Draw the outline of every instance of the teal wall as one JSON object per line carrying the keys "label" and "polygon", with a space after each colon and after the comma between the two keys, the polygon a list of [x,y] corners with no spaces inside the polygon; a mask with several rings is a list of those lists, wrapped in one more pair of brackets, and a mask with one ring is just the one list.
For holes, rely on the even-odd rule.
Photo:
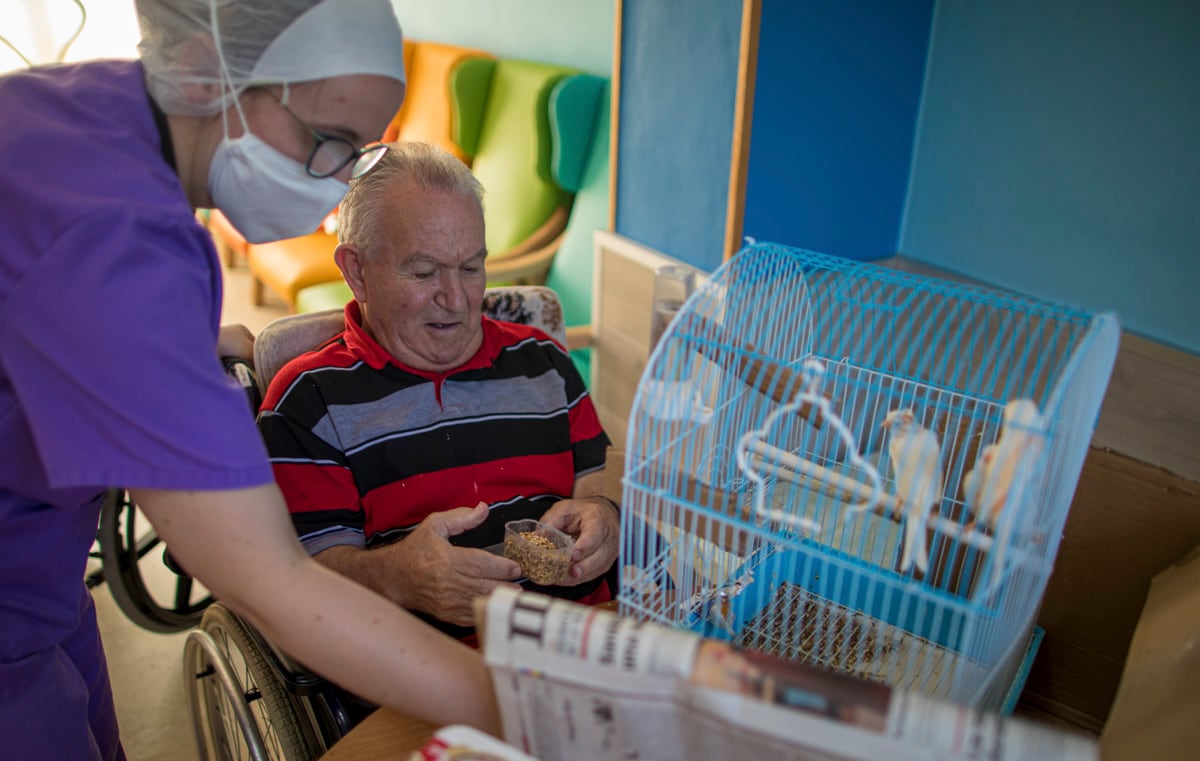
{"label": "teal wall", "polygon": [[[927,50],[933,0],[898,3],[876,0],[831,3],[820,0],[763,0],[751,124],[743,234],[842,256],[873,258],[896,254]],[[616,229],[623,235],[708,271],[720,266],[724,252],[743,3],[739,0],[624,0],[622,27],[622,63]]]}
{"label": "teal wall", "polygon": [[1200,4],[1192,0],[938,0],[901,244],[903,254],[994,284],[1096,310],[1116,310],[1126,330],[1193,352],[1200,352],[1200,66]]}
{"label": "teal wall", "polygon": [[616,229],[622,235],[708,271],[722,263],[736,91],[742,0],[624,0],[619,118]]}
{"label": "teal wall", "polygon": [[[898,247],[900,253],[983,281],[1095,310],[1115,309],[1127,330],[1193,352],[1200,352],[1200,78],[1200,3],[1188,0],[1133,3],[1122,0],[937,0]],[[718,267],[723,249],[742,0],[625,0],[616,228],[624,235],[705,269]],[[482,47],[493,52],[577,66],[610,77],[614,3],[609,0],[392,1],[409,36]],[[822,111],[798,102],[789,123],[786,91],[765,94],[773,116],[752,124],[751,161],[757,146],[787,144],[801,120],[821,119]],[[782,219],[752,186],[747,221],[763,229]],[[863,58],[854,41],[870,40],[873,30],[840,23],[846,66]],[[760,60],[763,83],[775,82],[790,59],[776,51]],[[766,40],[789,38],[778,22],[763,33]],[[852,83],[842,90],[849,101],[870,95]],[[845,21],[864,6],[858,1],[839,13]],[[802,194],[770,200],[783,210]],[[853,209],[853,194],[840,200],[839,214]],[[836,54],[823,72],[837,71]],[[804,17],[792,8],[788,24]],[[808,140],[802,148],[821,156]]]}
{"label": "teal wall", "polygon": [[614,0],[391,0],[406,36],[483,49],[500,57],[519,58],[575,67],[600,76],[611,77],[614,42],[613,34],[615,9]]}
{"label": "teal wall", "polygon": [[871,259],[897,254],[931,26],[934,0],[858,0],[832,3],[819,0],[762,0],[762,6],[743,230],[745,235],[848,258]]}

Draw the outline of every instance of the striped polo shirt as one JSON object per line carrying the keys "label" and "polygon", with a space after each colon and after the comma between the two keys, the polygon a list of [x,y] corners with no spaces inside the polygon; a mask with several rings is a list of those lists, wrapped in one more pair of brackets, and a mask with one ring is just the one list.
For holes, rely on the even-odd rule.
{"label": "striped polo shirt", "polygon": [[[486,547],[502,542],[505,521],[540,516],[555,503],[572,495],[576,478],[604,467],[607,439],[583,381],[564,348],[537,328],[482,318],[483,341],[474,356],[458,368],[443,372],[422,371],[402,364],[363,330],[357,302],[346,305],[346,330],[322,346],[291,361],[272,379],[257,421],[299,537],[311,555],[341,544],[368,549],[402,538],[431,513],[486,502],[492,511],[483,524],[451,539],[458,546]],[[594,591],[599,581],[568,588],[552,587],[552,594],[578,599]]]}

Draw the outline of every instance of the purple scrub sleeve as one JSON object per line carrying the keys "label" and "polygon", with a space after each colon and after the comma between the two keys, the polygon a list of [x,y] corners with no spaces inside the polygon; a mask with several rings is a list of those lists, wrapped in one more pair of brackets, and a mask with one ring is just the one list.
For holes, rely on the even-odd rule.
{"label": "purple scrub sleeve", "polygon": [[125,215],[83,220],[64,232],[7,300],[0,314],[0,340],[6,373],[28,421],[36,449],[51,489],[91,485],[116,485],[176,489],[230,489],[270,482],[265,453],[244,394],[223,371],[216,350],[219,290],[213,269],[189,218],[172,225]]}
{"label": "purple scrub sleeve", "polygon": [[222,297],[219,260],[209,235],[197,221],[170,161],[171,151],[145,91],[143,68],[135,61],[104,61],[36,69],[0,78],[0,672],[0,735],[4,757],[118,761],[124,758],[92,600],[83,581],[104,489],[112,486],[192,490],[236,489],[270,483],[273,477],[245,395],[223,372],[216,350]]}

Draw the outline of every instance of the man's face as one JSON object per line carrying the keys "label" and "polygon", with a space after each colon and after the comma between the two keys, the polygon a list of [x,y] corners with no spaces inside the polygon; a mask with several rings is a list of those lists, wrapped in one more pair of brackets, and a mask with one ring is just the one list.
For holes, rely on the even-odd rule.
{"label": "man's face", "polygon": [[383,226],[385,238],[372,257],[364,261],[361,305],[365,329],[394,357],[412,368],[443,372],[461,365],[474,354],[482,342],[481,307],[486,285],[485,259],[487,254],[482,208],[474,197],[424,189],[407,183],[391,195],[388,210],[389,222]]}

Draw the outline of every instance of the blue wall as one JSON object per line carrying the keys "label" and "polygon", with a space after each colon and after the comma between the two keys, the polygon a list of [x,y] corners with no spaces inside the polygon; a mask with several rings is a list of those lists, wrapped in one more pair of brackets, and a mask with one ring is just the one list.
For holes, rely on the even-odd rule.
{"label": "blue wall", "polygon": [[897,254],[933,10],[933,1],[860,0],[848,3],[786,0],[763,0],[743,231],[746,235],[845,257],[867,260]]}
{"label": "blue wall", "polygon": [[708,271],[722,262],[742,7],[741,0],[625,0],[623,6],[622,71],[619,120],[616,228],[623,235]]}
{"label": "blue wall", "polygon": [[424,39],[482,49],[502,57],[526,59],[574,67],[605,77],[611,77],[615,5],[613,0],[507,0],[486,2],[475,0],[391,0],[406,36],[416,39]]}
{"label": "blue wall", "polygon": [[904,254],[1005,287],[1090,308],[1115,310],[1128,330],[1194,352],[1200,351],[1200,3],[1190,0],[1159,0],[1143,3],[1114,0],[938,0],[901,249]]}

